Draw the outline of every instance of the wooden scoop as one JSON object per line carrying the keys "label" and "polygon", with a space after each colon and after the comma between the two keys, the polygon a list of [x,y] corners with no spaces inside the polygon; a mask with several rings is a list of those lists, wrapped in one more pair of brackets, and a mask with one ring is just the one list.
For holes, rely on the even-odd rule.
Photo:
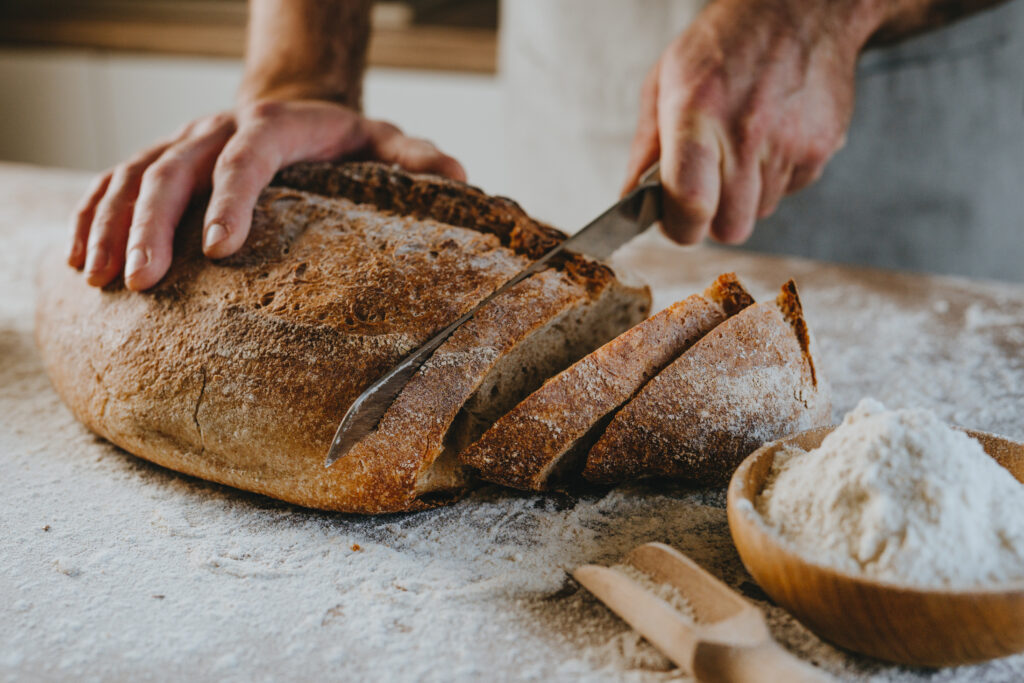
{"label": "wooden scoop", "polygon": [[[972,663],[1024,651],[1024,581],[977,590],[924,589],[868,579],[816,564],[788,550],[768,528],[753,505],[770,473],[775,453],[788,444],[808,450],[818,447],[831,428],[808,431],[764,446],[748,456],[734,474],[728,490],[728,514],[731,533],[745,567],[768,595],[818,635],[846,648],[886,660],[910,665],[947,666]],[[1024,445],[993,435],[967,430],[968,435],[978,439],[987,453],[1024,483]]]}
{"label": "wooden scoop", "polygon": [[796,683],[818,683],[832,680],[829,676],[789,654],[772,640],[761,611],[678,551],[659,543],[649,543],[634,549],[623,561],[651,577],[652,581],[672,585],[687,599],[693,610],[693,619],[683,615],[662,599],[622,572],[602,566],[586,565],[575,569],[574,577],[685,672],[700,681],[728,683],[732,682],[781,681]]}

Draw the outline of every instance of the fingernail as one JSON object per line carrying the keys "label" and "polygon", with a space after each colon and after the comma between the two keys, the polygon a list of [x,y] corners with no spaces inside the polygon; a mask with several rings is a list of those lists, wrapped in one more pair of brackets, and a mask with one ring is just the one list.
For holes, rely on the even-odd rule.
{"label": "fingernail", "polygon": [[98,273],[105,270],[109,262],[109,256],[105,250],[98,248],[93,250],[89,253],[85,270],[89,273]]}
{"label": "fingernail", "polygon": [[222,225],[218,223],[215,223],[210,225],[207,229],[204,243],[204,247],[208,249],[222,242],[228,238],[229,234],[228,230]]}
{"label": "fingernail", "polygon": [[125,272],[126,277],[129,277],[148,266],[150,258],[149,250],[141,247],[136,247],[131,249],[128,253],[126,261]]}

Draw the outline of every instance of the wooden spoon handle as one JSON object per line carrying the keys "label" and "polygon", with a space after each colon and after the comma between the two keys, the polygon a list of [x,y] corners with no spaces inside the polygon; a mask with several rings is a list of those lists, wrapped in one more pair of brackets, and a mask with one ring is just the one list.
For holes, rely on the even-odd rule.
{"label": "wooden spoon handle", "polygon": [[740,683],[757,683],[763,681],[784,681],[788,683],[823,683],[835,681],[829,674],[798,659],[772,641],[766,641],[754,646],[740,646],[701,640],[697,645],[693,658],[693,672],[696,679],[701,682]]}

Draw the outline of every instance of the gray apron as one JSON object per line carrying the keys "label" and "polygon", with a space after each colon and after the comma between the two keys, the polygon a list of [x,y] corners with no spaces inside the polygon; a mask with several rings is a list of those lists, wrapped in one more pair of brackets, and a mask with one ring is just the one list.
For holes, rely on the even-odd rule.
{"label": "gray apron", "polygon": [[[819,183],[783,201],[776,214],[760,222],[745,248],[851,263],[1024,281],[1024,0],[1015,1],[893,47],[865,52],[858,69],[856,108],[846,147],[832,160]],[[618,190],[632,133],[640,81],[669,40],[686,26],[702,4],[697,0],[648,0],[640,4],[618,0],[514,0],[503,2],[501,70],[506,92],[509,194],[522,199],[527,208],[572,231],[610,202]]]}

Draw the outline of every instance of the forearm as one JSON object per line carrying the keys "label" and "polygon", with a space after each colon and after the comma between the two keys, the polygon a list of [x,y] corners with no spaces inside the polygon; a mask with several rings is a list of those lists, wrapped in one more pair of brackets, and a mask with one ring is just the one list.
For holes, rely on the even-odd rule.
{"label": "forearm", "polygon": [[239,94],[240,102],[251,102],[259,99],[312,98],[330,100],[358,109],[361,105],[362,80],[370,29],[370,0],[250,0],[245,72]]}
{"label": "forearm", "polygon": [[898,0],[894,2],[883,0],[878,9],[879,27],[871,37],[869,45],[882,45],[894,43],[909,37],[935,29],[958,20],[969,15],[993,7],[1007,0]]}

